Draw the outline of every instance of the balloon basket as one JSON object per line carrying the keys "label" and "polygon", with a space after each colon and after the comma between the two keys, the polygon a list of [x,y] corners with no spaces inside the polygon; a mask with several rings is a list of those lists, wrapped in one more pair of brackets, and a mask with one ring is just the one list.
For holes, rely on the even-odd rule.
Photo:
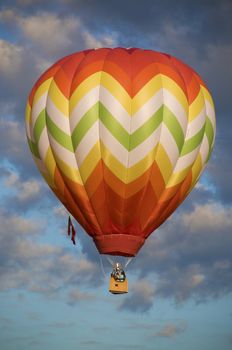
{"label": "balloon basket", "polygon": [[128,293],[128,282],[126,278],[124,281],[117,281],[113,278],[115,277],[111,277],[110,279],[109,286],[109,292],[113,294],[121,294]]}

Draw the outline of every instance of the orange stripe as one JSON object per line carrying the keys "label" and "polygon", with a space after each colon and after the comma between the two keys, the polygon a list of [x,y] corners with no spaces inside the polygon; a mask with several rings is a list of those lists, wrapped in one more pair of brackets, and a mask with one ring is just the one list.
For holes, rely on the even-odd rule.
{"label": "orange stripe", "polygon": [[[54,189],[53,190],[55,194],[73,216],[82,226],[88,232],[92,231],[91,230],[89,225],[82,213],[74,201],[70,193],[66,187],[60,174],[58,169],[56,168],[54,176],[54,180],[59,190]],[[62,189],[63,194],[59,191]]]}
{"label": "orange stripe", "polygon": [[172,198],[167,200],[164,202],[158,204],[156,209],[149,219],[146,224],[145,231],[145,235],[146,237],[150,234],[164,222],[175,210],[183,201],[186,196],[191,185],[192,177],[191,170],[183,182],[179,187],[178,191],[176,193]]}
{"label": "orange stripe", "polygon": [[73,202],[76,207],[79,207],[83,215],[89,223],[91,227],[93,227],[95,232],[101,232],[101,230],[99,226],[94,212],[91,206],[91,204],[85,190],[83,186],[74,182],[68,178],[63,174],[62,175],[62,179],[65,185],[64,192],[66,195],[66,197],[69,193],[69,199]]}
{"label": "orange stripe", "polygon": [[101,159],[97,164],[95,168],[87,180],[85,184],[85,187],[89,198],[92,199],[92,196],[95,192],[103,180],[103,163]]}
{"label": "orange stripe", "polygon": [[152,167],[152,166],[143,174],[138,178],[132,182],[126,185],[112,173],[108,167],[104,164],[103,163],[104,175],[104,179],[108,186],[110,186],[113,191],[117,193],[120,197],[124,198],[128,198],[132,196],[145,187],[148,181]]}
{"label": "orange stripe", "polygon": [[63,64],[62,68],[58,70],[57,74],[54,75],[54,79],[56,83],[60,90],[67,99],[69,99],[70,95],[70,89],[75,72],[78,66],[82,60],[85,56],[82,52],[72,56]]}
{"label": "orange stripe", "polygon": [[106,195],[104,182],[102,181],[95,192],[92,196],[91,199],[91,203],[94,210],[95,215],[102,230],[107,221],[109,221],[109,213],[108,208],[113,203],[109,203],[108,201],[108,206],[107,205],[107,195]]}
{"label": "orange stripe", "polygon": [[159,199],[164,191],[165,187],[165,183],[162,175],[158,166],[156,162],[154,162],[151,168],[151,172],[149,176],[152,187],[157,199]]}
{"label": "orange stripe", "polygon": [[[143,230],[143,228],[147,220],[155,211],[156,210],[158,201],[152,186],[150,182],[147,186],[145,195],[144,195],[142,203],[138,209],[137,211],[137,215],[139,216],[140,223]],[[139,209],[139,213],[138,211]]]}
{"label": "orange stripe", "polygon": [[29,96],[29,103],[31,107],[32,105],[34,95],[39,86],[45,81],[50,78],[54,76],[54,75],[60,68],[69,57],[70,56],[67,56],[58,61],[44,72],[38,80],[37,80],[32,89]]}

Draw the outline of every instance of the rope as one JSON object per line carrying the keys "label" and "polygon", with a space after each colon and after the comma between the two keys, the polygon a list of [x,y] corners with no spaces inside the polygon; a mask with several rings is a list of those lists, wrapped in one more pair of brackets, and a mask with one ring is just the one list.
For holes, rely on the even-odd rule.
{"label": "rope", "polygon": [[99,253],[100,264],[102,273],[104,277],[105,278],[106,278],[106,274],[104,268],[102,258],[100,254]]}

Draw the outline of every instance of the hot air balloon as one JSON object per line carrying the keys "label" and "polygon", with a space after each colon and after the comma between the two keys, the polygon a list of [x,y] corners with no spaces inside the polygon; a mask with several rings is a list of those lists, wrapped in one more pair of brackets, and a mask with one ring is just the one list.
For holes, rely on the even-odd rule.
{"label": "hot air balloon", "polygon": [[[71,214],[92,238],[100,254],[134,257],[143,245],[147,237],[163,223],[183,201],[193,188],[210,157],[215,137],[215,114],[212,98],[206,85],[195,71],[178,59],[167,54],[135,48],[102,48],[78,52],[63,58],[50,67],[38,80],[31,91],[26,108],[26,130],[29,146],[37,167],[54,193]],[[115,284],[110,286],[113,293],[127,291],[127,286],[123,288],[124,281],[115,280]]]}

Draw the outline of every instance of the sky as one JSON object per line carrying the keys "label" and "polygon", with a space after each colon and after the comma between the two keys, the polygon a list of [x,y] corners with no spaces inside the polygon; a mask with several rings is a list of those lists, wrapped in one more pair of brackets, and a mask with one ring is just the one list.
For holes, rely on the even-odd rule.
{"label": "sky", "polygon": [[[80,349],[87,350],[125,349],[152,350],[186,349],[229,350],[232,346],[232,190],[231,184],[232,156],[231,82],[232,78],[232,2],[228,0],[195,1],[147,0],[140,1],[126,0],[55,0],[10,0],[0,2],[0,231],[0,350]],[[128,295],[115,296],[108,293],[109,266],[103,257],[103,267],[93,242],[76,223],[79,245],[73,246],[66,236],[67,214],[43,181],[34,163],[27,145],[24,126],[24,114],[27,97],[35,81],[45,69],[58,59],[75,51],[106,46],[138,47],[165,52],[175,56],[192,66],[203,78],[212,94],[215,103],[217,122],[217,132],[214,152],[205,172],[194,190],[178,209],[147,241],[143,248],[127,268],[130,290]]]}

